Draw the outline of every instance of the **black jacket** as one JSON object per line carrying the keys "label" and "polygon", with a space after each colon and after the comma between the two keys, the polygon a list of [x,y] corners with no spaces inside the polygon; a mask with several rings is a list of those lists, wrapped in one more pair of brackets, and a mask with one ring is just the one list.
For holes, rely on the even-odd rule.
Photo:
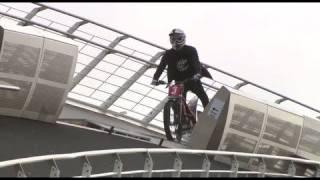
{"label": "black jacket", "polygon": [[200,64],[198,56],[197,51],[194,47],[186,45],[179,50],[170,49],[165,52],[161,59],[159,66],[158,66],[153,78],[154,79],[158,80],[164,69],[168,66],[167,73],[168,82],[171,82],[172,80],[181,81],[191,77],[195,74],[200,72]]}
{"label": "black jacket", "polygon": [[177,51],[173,49],[166,50],[166,51],[162,57],[159,65],[153,77],[153,79],[158,80],[164,69],[168,66],[167,74],[168,82],[171,82],[172,80],[181,81],[186,80],[184,79],[190,78],[197,73],[199,73],[207,77],[212,79],[211,75],[210,74],[206,69],[201,66],[196,48],[193,47],[188,45],[184,45],[181,49]]}

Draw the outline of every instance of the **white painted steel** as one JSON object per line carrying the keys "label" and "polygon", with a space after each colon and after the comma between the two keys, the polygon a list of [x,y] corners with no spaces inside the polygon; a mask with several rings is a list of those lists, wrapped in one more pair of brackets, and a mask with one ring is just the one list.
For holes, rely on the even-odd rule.
{"label": "white painted steel", "polygon": [[[150,173],[150,171],[150,169],[130,171],[122,171],[122,167],[126,165],[121,163],[121,155],[132,155],[144,153],[150,154],[151,159],[153,154],[179,154],[176,156],[172,156],[172,159],[168,159],[168,161],[176,162],[173,169],[159,169],[151,171],[153,173],[167,172],[174,173],[174,175],[179,177],[181,173],[191,172],[199,172],[199,173],[209,171],[200,167],[199,165],[199,169],[183,169],[183,160],[178,156],[185,155],[189,155],[200,156],[198,155],[213,156],[211,155],[220,156],[241,157],[261,158],[266,159],[274,159],[283,160],[295,163],[299,163],[313,165],[316,167],[320,165],[320,161],[315,161],[303,159],[288,157],[267,155],[261,154],[256,154],[233,152],[216,151],[202,150],[178,149],[173,149],[153,148],[149,149],[145,148],[131,148],[127,149],[116,149],[93,151],[80,152],[74,153],[64,154],[48,155],[33,157],[4,161],[0,162],[0,168],[11,166],[15,166],[22,167],[23,164],[27,164],[39,162],[49,161],[49,163],[53,163],[54,170],[55,172],[60,171],[54,161],[61,160],[65,160],[72,159],[105,155],[110,155],[115,157],[115,167],[113,172],[106,172],[102,174],[86,174],[86,176],[93,177],[108,176],[115,175],[119,177],[126,174],[131,174]],[[214,170],[210,169],[209,173],[229,173],[235,175],[234,173],[239,174],[260,174],[263,172],[246,170],[247,171],[233,169],[227,170]],[[267,172],[263,175],[286,176],[295,175],[291,172],[289,175],[288,173],[282,174],[278,172]],[[173,161],[176,159],[177,161]]]}

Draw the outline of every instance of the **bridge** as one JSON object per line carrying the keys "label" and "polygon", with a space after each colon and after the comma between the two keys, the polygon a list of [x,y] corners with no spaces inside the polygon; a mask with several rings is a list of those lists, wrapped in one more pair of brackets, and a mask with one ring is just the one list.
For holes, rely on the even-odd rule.
{"label": "bridge", "polygon": [[[199,110],[204,112],[199,116],[198,123],[189,137],[185,137],[182,143],[167,141],[164,134],[162,118],[162,110],[167,98],[166,88],[150,86],[150,82],[158,61],[166,48],[97,22],[39,3],[28,3],[24,9],[20,9],[9,3],[1,3],[0,8],[1,42],[0,65],[0,119],[1,127],[0,135],[2,146],[0,153],[0,176],[81,176],[92,177],[115,176],[202,176],[206,177],[243,176],[247,177],[266,176],[319,176],[319,149],[317,145],[320,140],[319,110],[303,103],[205,63],[214,79],[202,79],[206,91],[211,100],[206,110],[198,103]],[[292,111],[286,102],[302,109],[298,112]],[[165,72],[159,79],[166,79]],[[187,101],[193,97],[189,95]]]}

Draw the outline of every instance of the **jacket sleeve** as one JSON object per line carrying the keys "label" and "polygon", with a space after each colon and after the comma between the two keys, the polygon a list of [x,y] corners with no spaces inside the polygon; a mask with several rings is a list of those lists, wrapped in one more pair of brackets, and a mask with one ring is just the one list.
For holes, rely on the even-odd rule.
{"label": "jacket sleeve", "polygon": [[166,58],[166,54],[164,54],[161,59],[160,63],[157,68],[155,73],[154,74],[153,79],[158,80],[165,68],[166,68],[167,64]]}
{"label": "jacket sleeve", "polygon": [[201,74],[201,64],[199,60],[198,54],[196,48],[192,48],[191,53],[191,57],[192,61],[191,59],[192,64],[195,69],[195,74],[197,73]]}

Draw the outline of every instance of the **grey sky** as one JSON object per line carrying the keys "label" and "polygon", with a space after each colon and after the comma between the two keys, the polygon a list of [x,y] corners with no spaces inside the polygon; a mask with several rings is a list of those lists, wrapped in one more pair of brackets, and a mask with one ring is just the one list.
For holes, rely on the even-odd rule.
{"label": "grey sky", "polygon": [[315,3],[46,3],[49,5],[101,23],[163,46],[169,48],[168,34],[171,29],[177,27],[183,29],[187,35],[187,43],[196,47],[201,61],[229,72],[273,90],[314,107],[320,110],[320,99],[318,77],[320,54],[320,20],[320,3]]}

